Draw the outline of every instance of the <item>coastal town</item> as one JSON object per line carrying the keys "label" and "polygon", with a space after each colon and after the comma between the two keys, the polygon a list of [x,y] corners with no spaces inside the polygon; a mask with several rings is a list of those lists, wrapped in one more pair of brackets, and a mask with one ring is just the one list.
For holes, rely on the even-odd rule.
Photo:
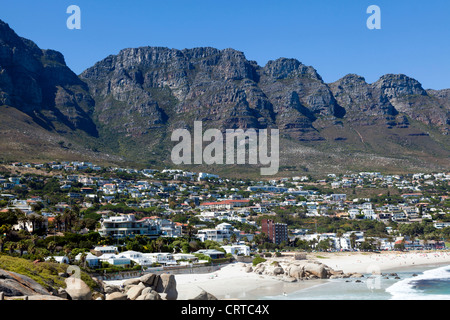
{"label": "coastal town", "polygon": [[[91,269],[102,266],[135,267],[176,266],[225,260],[233,256],[253,256],[261,252],[290,250],[307,251],[361,251],[445,249],[450,233],[450,202],[448,195],[450,177],[448,173],[389,175],[373,172],[344,175],[329,174],[322,179],[300,176],[263,181],[227,179],[211,173],[200,173],[177,170],[136,169],[104,167],[84,162],[56,162],[33,164],[16,162],[3,165],[0,182],[1,251],[34,258],[63,260],[78,259],[82,256]],[[68,244],[63,239],[67,234],[78,235],[81,241]],[[41,239],[47,246],[39,249],[37,239]]]}
{"label": "coastal town", "polygon": [[[406,263],[413,265],[448,259],[448,242],[450,238],[450,201],[448,197],[450,174],[445,172],[392,175],[370,172],[340,175],[331,173],[321,177],[302,175],[269,180],[231,179],[211,173],[186,171],[174,169],[137,169],[101,166],[86,162],[53,162],[38,164],[14,162],[0,164],[0,268],[7,278],[27,276],[41,282],[46,287],[44,296],[37,295],[40,291],[22,291],[8,283],[0,283],[0,295],[42,298],[53,298],[121,300],[200,299],[213,300],[236,296],[243,298],[264,284],[286,290],[295,290],[306,285],[302,280],[358,276],[375,265],[380,268]],[[65,284],[56,285],[68,270],[78,270],[86,290],[84,294],[79,293],[79,285],[73,277],[66,278]],[[233,293],[228,285],[229,281],[236,281],[246,286]],[[413,260],[401,253],[417,253]],[[222,278],[212,281],[220,273]]]}

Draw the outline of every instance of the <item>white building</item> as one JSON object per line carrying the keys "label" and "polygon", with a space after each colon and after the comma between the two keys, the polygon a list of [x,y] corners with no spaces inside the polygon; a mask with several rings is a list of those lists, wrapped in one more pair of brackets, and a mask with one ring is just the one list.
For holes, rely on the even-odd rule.
{"label": "white building", "polygon": [[364,216],[365,219],[370,220],[376,220],[377,218],[377,216],[374,210],[372,209],[363,209],[361,212]]}
{"label": "white building", "polygon": [[94,252],[95,251],[101,254],[106,254],[111,253],[109,254],[114,254],[118,253],[118,248],[115,246],[98,246],[94,248]]}
{"label": "white building", "polygon": [[53,259],[57,262],[60,263],[69,264],[70,262],[68,257],[66,256],[49,256],[44,259],[45,261],[49,261]]}
{"label": "white building", "polygon": [[218,175],[206,173],[200,172],[198,175],[198,181],[200,181],[204,179],[213,178],[219,178],[219,176]]}
{"label": "white building", "polygon": [[233,229],[232,225],[228,223],[222,223],[218,225],[214,229],[208,228],[210,229],[200,229],[197,234],[197,238],[201,240],[201,241],[210,240],[218,242],[223,242],[226,238],[226,240],[230,240],[231,236],[235,233],[237,237],[238,236]]}
{"label": "white building", "polygon": [[350,209],[348,212],[350,218],[352,219],[356,219],[356,215],[357,216],[361,214],[359,209]]}
{"label": "white building", "polygon": [[[98,267],[101,265],[101,261],[99,257],[89,252],[89,253],[86,254],[85,258],[84,258],[87,265],[92,268]],[[76,261],[80,261],[81,259],[82,253],[79,253],[75,258]]]}
{"label": "white building", "polygon": [[101,223],[101,227],[99,231],[100,235],[105,236],[110,236],[114,238],[124,238],[128,236],[133,237],[136,235],[145,235],[150,237],[157,238],[160,234],[160,227],[152,219],[148,219],[136,220],[134,214],[123,215],[110,217],[102,220]]}
{"label": "white building", "polygon": [[250,254],[250,250],[249,246],[245,245],[227,245],[221,247],[227,252],[225,253],[230,253],[234,255],[240,255],[249,256]]}
{"label": "white building", "polygon": [[103,261],[108,263],[112,265],[119,266],[131,265],[131,259],[121,254],[120,255],[112,254],[104,254],[99,257],[100,261]]}

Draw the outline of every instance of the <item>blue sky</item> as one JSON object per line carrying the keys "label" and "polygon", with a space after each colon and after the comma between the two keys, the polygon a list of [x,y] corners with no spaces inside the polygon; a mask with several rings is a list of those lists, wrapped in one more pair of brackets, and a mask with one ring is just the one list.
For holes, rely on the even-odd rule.
{"label": "blue sky", "polygon": [[[223,49],[232,48],[244,52],[247,58],[263,66],[269,61],[280,57],[295,58],[307,65],[313,66],[326,82],[333,82],[349,73],[355,73],[365,77],[367,82],[372,83],[385,73],[403,73],[420,81],[424,88],[442,89],[450,87],[450,0],[419,1],[415,0],[280,0],[276,1],[232,0],[221,1],[213,0],[133,0],[127,1],[107,0],[26,0],[0,0],[0,19],[6,22],[21,36],[33,40],[40,48],[58,50],[64,54],[68,66],[78,74],[98,61],[111,54],[117,54],[122,48],[145,46],[161,46],[180,49],[207,46]],[[67,7],[73,4],[81,8],[81,30],[70,30],[66,27]],[[370,15],[365,12],[369,5],[378,5],[381,10],[381,30],[369,30],[365,24]]]}

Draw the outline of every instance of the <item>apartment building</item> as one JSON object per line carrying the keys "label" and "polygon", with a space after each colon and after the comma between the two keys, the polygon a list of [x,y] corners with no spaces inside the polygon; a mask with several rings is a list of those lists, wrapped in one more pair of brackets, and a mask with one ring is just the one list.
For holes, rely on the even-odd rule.
{"label": "apartment building", "polygon": [[261,222],[262,232],[266,234],[269,237],[270,241],[276,244],[279,244],[284,241],[288,242],[288,231],[287,224],[281,223],[276,223],[272,220],[268,219],[263,219]]}

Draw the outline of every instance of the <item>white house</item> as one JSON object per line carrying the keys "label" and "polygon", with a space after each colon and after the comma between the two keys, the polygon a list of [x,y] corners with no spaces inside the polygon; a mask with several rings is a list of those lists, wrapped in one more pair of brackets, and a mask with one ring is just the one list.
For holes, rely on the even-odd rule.
{"label": "white house", "polygon": [[374,210],[372,209],[363,209],[361,213],[363,214],[365,219],[372,220],[376,220],[377,216]]}
{"label": "white house", "polygon": [[109,254],[104,254],[99,257],[101,261],[103,261],[107,262],[112,265],[119,266],[130,265],[131,263],[131,259],[123,255]]}
{"label": "white house", "polygon": [[336,249],[342,251],[346,251],[351,250],[351,243],[349,238],[343,237],[336,237],[334,240],[334,245]]}
{"label": "white house", "polygon": [[350,218],[352,219],[356,219],[356,216],[359,215],[360,215],[360,213],[359,209],[350,209],[348,212]]}
{"label": "white house", "polygon": [[152,264],[157,262],[157,258],[156,260],[153,256],[147,256],[149,255],[140,252],[134,251],[129,250],[129,251],[122,252],[121,255],[129,259],[139,265],[144,266],[151,266]]}
{"label": "white house", "polygon": [[101,254],[109,254],[107,253],[113,254],[118,253],[118,248],[115,246],[98,246],[94,248],[94,251],[99,252]]}
{"label": "white house", "polygon": [[45,258],[45,261],[49,261],[53,259],[57,262],[60,263],[69,264],[70,262],[68,257],[66,256],[50,256]]}
{"label": "white house", "polygon": [[[89,252],[89,253],[86,254],[85,259],[87,265],[92,268],[98,267],[101,265],[101,261],[99,257]],[[75,258],[76,261],[80,261],[81,259],[82,253],[79,253]]]}
{"label": "white house", "polygon": [[221,247],[228,253],[230,253],[234,255],[240,255],[249,256],[250,254],[250,250],[249,246],[245,245],[227,245]]}
{"label": "white house", "polygon": [[176,264],[176,262],[174,258],[172,253],[162,252],[158,252],[160,253],[146,253],[142,256],[148,259],[152,259],[155,263],[158,263],[164,265],[171,265]]}
{"label": "white house", "polygon": [[174,260],[178,261],[181,260],[198,261],[198,259],[195,255],[191,254],[183,253],[177,253],[172,255]]}

